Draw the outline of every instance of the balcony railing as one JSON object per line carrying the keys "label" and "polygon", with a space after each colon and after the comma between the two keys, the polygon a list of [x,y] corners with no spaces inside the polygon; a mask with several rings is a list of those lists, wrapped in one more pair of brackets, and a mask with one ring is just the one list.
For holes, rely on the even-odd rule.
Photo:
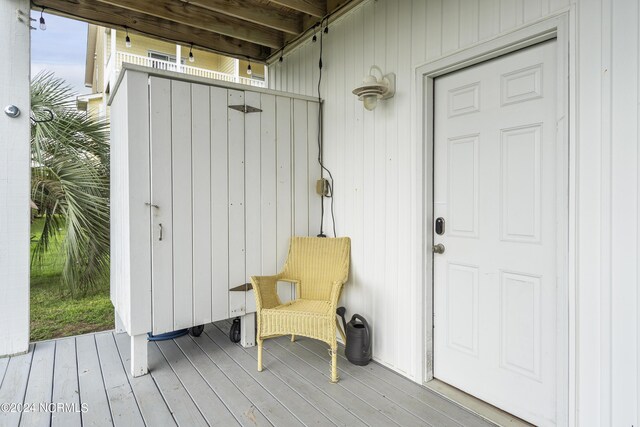
{"label": "balcony railing", "polygon": [[[168,71],[183,73],[195,76],[243,84],[258,87],[267,87],[264,81],[237,76],[230,74],[176,63],[128,53],[124,52],[116,52],[116,58],[115,69],[112,75],[113,79],[109,79],[112,83],[115,82],[124,62]],[[107,68],[111,71],[110,67]],[[111,60],[108,62],[111,64]]]}

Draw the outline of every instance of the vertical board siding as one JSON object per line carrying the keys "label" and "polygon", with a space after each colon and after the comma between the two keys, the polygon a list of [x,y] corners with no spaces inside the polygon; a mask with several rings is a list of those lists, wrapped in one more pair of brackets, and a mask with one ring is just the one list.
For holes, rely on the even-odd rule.
{"label": "vertical board siding", "polygon": [[[171,84],[170,80],[151,76],[149,89],[150,107],[151,159],[151,202],[159,208],[148,207],[151,211],[152,247],[153,254],[152,261],[152,307],[153,329],[154,333],[172,331],[174,323],[173,296],[173,248],[171,244],[173,231],[172,222],[173,213],[172,209],[173,203],[171,169]],[[163,226],[163,241],[160,240],[160,226]],[[115,106],[112,111],[117,112]]]}
{"label": "vertical board siding", "polygon": [[193,195],[192,201],[193,227],[193,324],[197,325],[211,322],[212,275],[211,262],[211,223],[210,219],[211,195],[211,178],[210,111],[209,91],[207,86],[194,84],[191,86],[192,98],[192,114],[191,118],[192,136],[192,173]]}
{"label": "vertical board siding", "polygon": [[173,210],[172,238],[173,246],[173,292],[174,330],[192,326],[193,314],[193,248],[192,181],[191,170],[192,150],[191,127],[191,85],[185,82],[171,81],[171,126]]}
{"label": "vertical board siding", "polygon": [[[323,63],[321,89],[324,115],[324,161],[335,179],[334,205],[337,234],[352,237],[352,265],[349,283],[345,287],[342,302],[350,313],[360,313],[368,319],[374,333],[373,350],[375,359],[419,381],[422,358],[416,322],[422,317],[412,281],[411,243],[415,238],[411,233],[412,179],[410,169],[412,158],[411,146],[414,133],[412,94],[414,87],[414,68],[419,65],[522,25],[569,6],[569,0],[412,0],[368,0],[329,25],[329,33],[323,36]],[[271,88],[317,97],[319,44],[309,40],[284,57],[284,61],[271,64],[269,71]],[[396,93],[393,99],[380,102],[374,111],[367,111],[351,92],[368,72],[371,65],[378,65],[385,73],[396,72]],[[324,228],[327,235],[333,235],[329,198],[325,202]],[[311,201],[318,175],[309,170]],[[310,233],[317,233],[311,215],[318,215],[309,207]]]}
{"label": "vertical board siding", "polygon": [[228,177],[228,123],[227,90],[213,86],[210,90],[211,106],[211,115],[210,119],[211,127],[211,228],[212,250],[212,321],[225,319],[229,317],[228,285],[229,281],[229,255],[228,250],[229,242]]}
{"label": "vertical board siding", "polygon": [[279,96],[276,96],[276,130],[277,134],[276,149],[276,199],[277,207],[276,211],[277,215],[276,222],[276,246],[277,262],[278,266],[282,266],[288,253],[289,239],[292,233],[292,206],[291,187],[292,189],[291,172],[291,99]]}
{"label": "vertical board siding", "polygon": [[[245,250],[245,217],[244,213],[245,191],[244,167],[245,155],[245,114],[229,107],[228,114],[228,165],[229,223],[229,280],[228,287],[232,288],[244,284],[246,279]],[[229,292],[229,304],[230,316],[237,316],[245,313],[245,294],[241,292]],[[228,90],[228,105],[245,105],[244,92]]]}
{"label": "vertical board siding", "polygon": [[261,94],[261,101],[261,121],[262,125],[260,129],[261,154],[261,176],[260,183],[261,205],[261,226],[260,230],[261,244],[261,274],[270,275],[276,274],[279,268],[277,256],[277,230],[273,225],[276,221],[277,214],[276,191],[277,182],[276,167],[276,99],[274,95]]}

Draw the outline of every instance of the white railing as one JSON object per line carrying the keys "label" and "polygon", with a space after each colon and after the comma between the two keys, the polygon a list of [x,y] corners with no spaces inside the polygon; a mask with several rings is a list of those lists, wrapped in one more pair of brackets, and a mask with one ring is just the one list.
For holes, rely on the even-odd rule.
{"label": "white railing", "polygon": [[183,73],[195,76],[243,84],[258,87],[267,87],[264,81],[242,77],[220,72],[187,65],[179,65],[174,62],[166,61],[128,53],[124,52],[116,52],[116,58],[115,71],[116,75],[120,72],[123,63],[129,63],[163,70]]}

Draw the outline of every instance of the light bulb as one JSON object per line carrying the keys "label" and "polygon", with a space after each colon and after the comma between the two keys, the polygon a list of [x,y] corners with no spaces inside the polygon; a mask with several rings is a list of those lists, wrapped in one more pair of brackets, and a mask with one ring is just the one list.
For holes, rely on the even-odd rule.
{"label": "light bulb", "polygon": [[131,40],[129,36],[127,35],[125,39],[125,44],[127,48],[130,48],[131,46]]}
{"label": "light bulb", "polygon": [[369,111],[371,111],[376,108],[377,102],[377,95],[373,94],[374,95],[367,95],[363,97],[363,104],[365,108]]}
{"label": "light bulb", "polygon": [[45,20],[43,16],[44,8],[43,8],[41,12],[41,16],[39,19],[39,28],[44,31],[45,29],[46,31],[46,24]]}
{"label": "light bulb", "polygon": [[189,62],[193,63],[195,60],[194,56],[192,52],[189,52]]}
{"label": "light bulb", "polygon": [[251,66],[249,63],[247,69],[247,74],[250,75],[252,75],[252,71]]}

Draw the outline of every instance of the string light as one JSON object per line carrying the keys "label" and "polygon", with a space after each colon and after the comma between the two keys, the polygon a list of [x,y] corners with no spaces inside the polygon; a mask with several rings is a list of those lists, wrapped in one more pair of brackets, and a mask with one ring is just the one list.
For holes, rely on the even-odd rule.
{"label": "string light", "polygon": [[248,75],[252,75],[252,72],[250,60],[249,60],[247,68],[247,73]]}
{"label": "string light", "polygon": [[125,43],[126,47],[129,48],[131,47],[131,40],[128,33],[128,27],[125,27],[126,34]]}
{"label": "string light", "polygon": [[193,43],[190,44],[189,58],[188,60],[193,63],[195,60],[192,50],[193,48]]}
{"label": "string light", "polygon": [[45,20],[43,16],[44,10],[45,8],[43,7],[41,11],[41,16],[39,19],[39,28],[44,31],[45,29],[46,31],[46,24]]}
{"label": "string light", "polygon": [[283,58],[282,54],[279,58],[279,62],[282,63],[283,62]]}

